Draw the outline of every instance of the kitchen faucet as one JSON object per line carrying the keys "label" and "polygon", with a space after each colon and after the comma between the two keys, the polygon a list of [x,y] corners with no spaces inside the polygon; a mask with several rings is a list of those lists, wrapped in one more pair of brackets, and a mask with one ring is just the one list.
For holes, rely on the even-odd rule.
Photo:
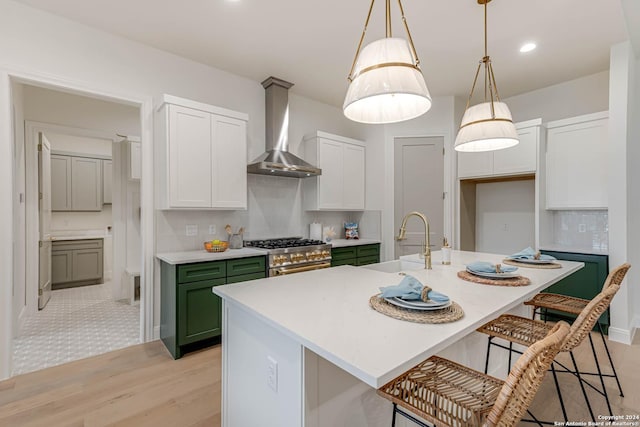
{"label": "kitchen faucet", "polygon": [[398,236],[396,238],[398,241],[406,239],[406,223],[409,217],[413,216],[417,216],[423,221],[425,229],[425,238],[423,242],[427,242],[423,247],[423,253],[425,260],[425,269],[432,269],[431,256],[430,242],[429,233],[429,223],[427,217],[423,214],[417,211],[413,211],[405,215],[402,221]]}

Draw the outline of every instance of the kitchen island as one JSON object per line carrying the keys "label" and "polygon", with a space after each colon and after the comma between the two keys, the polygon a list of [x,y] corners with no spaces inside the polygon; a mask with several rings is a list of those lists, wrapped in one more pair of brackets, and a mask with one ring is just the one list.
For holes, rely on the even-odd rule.
{"label": "kitchen island", "polygon": [[[214,292],[223,298],[223,386],[222,425],[229,427],[257,426],[388,426],[391,418],[391,405],[374,393],[376,389],[423,360],[437,353],[476,368],[483,366],[486,339],[474,332],[477,327],[507,311],[524,312],[521,303],[546,287],[582,268],[582,263],[563,261],[560,269],[520,269],[520,273],[531,279],[531,284],[523,287],[488,286],[461,280],[456,275],[466,264],[476,261],[502,262],[503,255],[453,251],[451,265],[441,265],[438,251],[433,254],[433,270],[425,270],[408,261],[398,266],[439,292],[446,294],[463,308],[465,316],[456,322],[441,324],[418,324],[393,319],[371,309],[367,300],[382,286],[397,284],[403,278],[396,272],[385,272],[363,267],[344,266],[273,278],[215,287]],[[505,366],[491,366],[490,374],[500,370],[506,372]]]}

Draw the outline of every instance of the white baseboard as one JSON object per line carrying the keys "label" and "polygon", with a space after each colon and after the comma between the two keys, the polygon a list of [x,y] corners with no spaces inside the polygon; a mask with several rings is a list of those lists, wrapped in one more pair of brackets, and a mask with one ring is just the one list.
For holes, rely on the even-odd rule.
{"label": "white baseboard", "polygon": [[160,339],[160,326],[158,325],[156,326],[154,326],[153,333],[153,340],[157,340]]}
{"label": "white baseboard", "polygon": [[609,340],[619,342],[625,344],[631,344],[633,340],[635,333],[636,327],[632,327],[631,329],[625,329],[613,327],[609,327],[608,334]]}

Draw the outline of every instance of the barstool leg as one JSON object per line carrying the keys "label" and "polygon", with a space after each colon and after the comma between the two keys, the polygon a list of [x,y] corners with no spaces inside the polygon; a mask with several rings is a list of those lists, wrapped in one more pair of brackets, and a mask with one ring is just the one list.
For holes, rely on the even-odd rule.
{"label": "barstool leg", "polygon": [[513,342],[510,341],[509,344],[509,351],[508,362],[507,371],[507,375],[509,374],[511,367],[512,356],[513,348]]}
{"label": "barstool leg", "polygon": [[561,392],[555,368],[554,363],[551,363],[551,368],[556,388],[559,400],[565,423],[568,422],[568,417],[566,411],[566,410]]}
{"label": "barstool leg", "polygon": [[391,427],[395,427],[396,419],[397,408],[397,404],[395,403],[393,403],[393,409],[392,420]]}
{"label": "barstool leg", "polygon": [[486,356],[484,372],[486,374],[488,373],[488,369],[489,359],[491,344],[492,337],[490,335],[488,338],[488,343]]}
{"label": "barstool leg", "polygon": [[606,353],[616,381],[620,394],[621,397],[624,397],[623,391],[611,356],[608,347],[602,328],[601,324],[597,321],[597,325],[603,342]]}
{"label": "barstool leg", "polygon": [[591,417],[594,422],[596,421],[586,391],[584,386],[582,377],[580,375],[575,358],[572,351],[570,351],[570,355],[575,371],[577,377],[584,397]]}
{"label": "barstool leg", "polygon": [[605,398],[610,415],[614,415],[613,414],[608,396],[608,392],[607,392],[605,383],[604,382],[604,378],[601,371],[594,344],[592,339],[591,334],[588,335],[590,344],[596,365],[597,370],[600,380],[602,388],[602,393]]}

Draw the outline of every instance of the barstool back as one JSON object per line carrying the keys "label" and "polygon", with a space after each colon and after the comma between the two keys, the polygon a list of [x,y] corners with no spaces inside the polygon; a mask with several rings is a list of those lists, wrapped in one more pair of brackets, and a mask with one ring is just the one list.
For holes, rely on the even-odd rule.
{"label": "barstool back", "polygon": [[487,418],[486,426],[512,426],[517,424],[530,405],[543,380],[545,374],[559,351],[561,345],[569,331],[569,326],[565,321],[559,321],[545,338],[531,345],[514,364]]}
{"label": "barstool back", "polygon": [[621,286],[616,283],[611,282],[597,295],[587,304],[575,321],[571,324],[571,329],[561,347],[561,351],[571,351],[583,341],[593,328],[600,317],[606,310],[609,306],[611,301]]}

